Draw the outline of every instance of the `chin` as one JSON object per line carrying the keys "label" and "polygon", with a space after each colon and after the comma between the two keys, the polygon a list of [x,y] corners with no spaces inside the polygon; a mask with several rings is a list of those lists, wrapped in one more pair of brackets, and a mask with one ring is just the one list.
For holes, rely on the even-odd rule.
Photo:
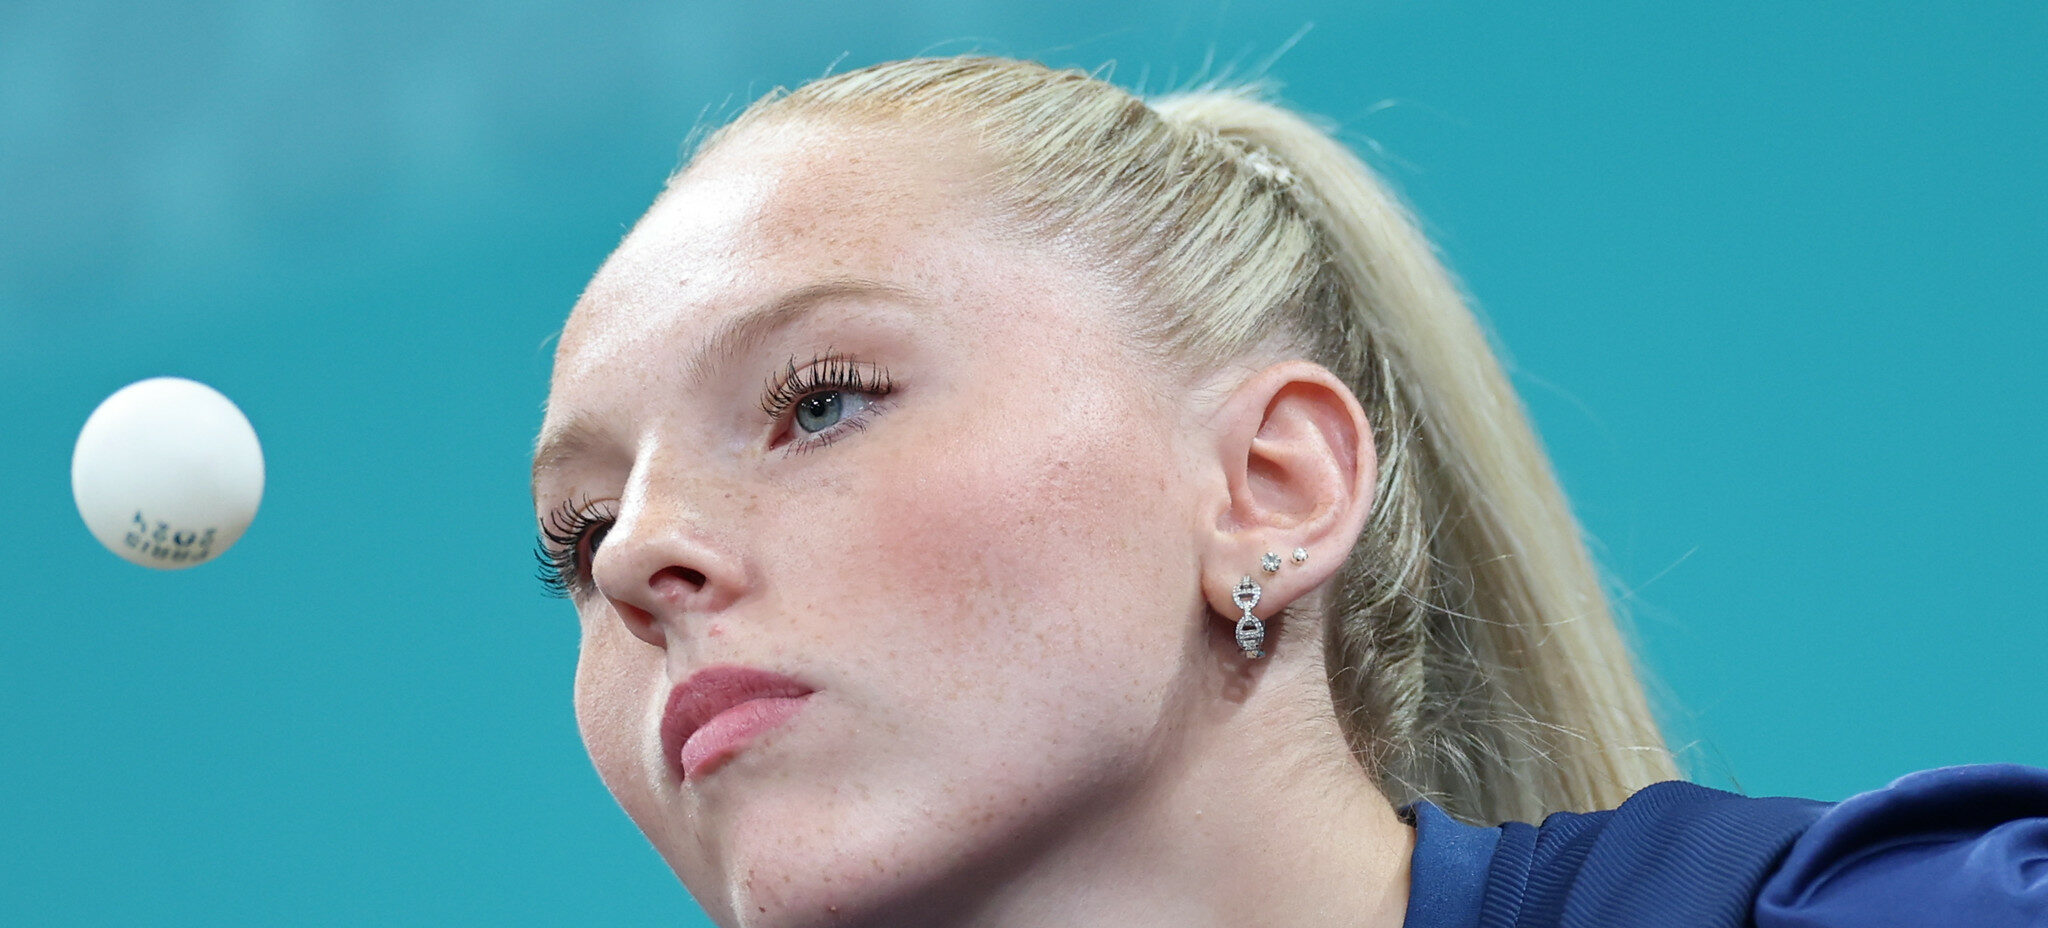
{"label": "chin", "polygon": [[[988,865],[988,852],[1012,847],[1023,822],[993,811],[1006,806],[1013,816],[1030,806],[1013,796],[1001,803],[993,794],[968,799],[955,790],[869,785],[851,777],[833,782],[781,780],[770,774],[727,793],[708,787],[689,824],[697,833],[670,832],[686,843],[663,845],[663,853],[698,903],[721,925],[730,928],[801,928],[805,926],[888,926],[898,928],[951,920],[950,907],[966,899],[959,889],[980,882],[974,874]],[[746,766],[736,761],[726,772],[743,773]]]}
{"label": "chin", "polygon": [[798,928],[802,926],[903,925],[919,921],[902,903],[924,895],[934,876],[917,862],[933,858],[904,845],[905,835],[880,834],[810,807],[799,813],[789,806],[779,810],[753,810],[721,824],[719,840],[700,847],[716,854],[685,863],[676,870],[694,897],[720,925],[743,928]]}

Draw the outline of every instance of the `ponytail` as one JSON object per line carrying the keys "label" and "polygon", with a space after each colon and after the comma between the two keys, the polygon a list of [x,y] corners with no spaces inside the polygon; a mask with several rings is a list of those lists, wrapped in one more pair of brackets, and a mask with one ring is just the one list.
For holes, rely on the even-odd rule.
{"label": "ponytail", "polygon": [[1344,335],[1320,340],[1318,359],[1348,382],[1371,415],[1381,468],[1373,518],[1338,579],[1324,627],[1332,696],[1353,748],[1395,797],[1429,798],[1474,821],[1537,820],[1547,812],[1611,807],[1645,784],[1675,775],[1571,512],[1512,388],[1456,286],[1400,203],[1350,150],[1295,114],[1241,95],[1211,92],[1163,100],[1155,107],[1171,122],[1229,139],[1276,161],[1293,176],[1290,190],[1321,234],[1327,257],[1301,323],[1311,331]]}

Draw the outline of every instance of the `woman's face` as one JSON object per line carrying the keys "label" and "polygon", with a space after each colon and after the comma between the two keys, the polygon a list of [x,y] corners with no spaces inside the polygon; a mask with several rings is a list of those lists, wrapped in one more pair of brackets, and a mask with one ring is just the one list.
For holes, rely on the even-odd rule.
{"label": "woman's face", "polygon": [[1182,729],[1173,696],[1206,661],[1197,542],[1216,520],[1201,494],[1222,492],[1198,465],[1197,414],[1171,402],[1116,326],[1121,304],[1081,255],[1021,242],[992,217],[974,179],[986,166],[970,149],[913,129],[779,124],[749,128],[705,155],[638,224],[590,284],[561,336],[535,482],[537,515],[592,556],[568,570],[583,631],[574,702],[581,731],[601,778],[698,899],[723,924],[781,924],[926,910],[952,886],[1027,865],[1029,856],[1137,796]]}

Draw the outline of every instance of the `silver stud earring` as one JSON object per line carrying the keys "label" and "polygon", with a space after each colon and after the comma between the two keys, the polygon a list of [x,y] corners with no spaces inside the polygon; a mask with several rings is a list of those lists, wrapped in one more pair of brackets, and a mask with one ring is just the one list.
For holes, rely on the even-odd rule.
{"label": "silver stud earring", "polygon": [[1308,558],[1308,553],[1305,548],[1297,547],[1292,554],[1292,559],[1295,564],[1299,565],[1305,563]]}
{"label": "silver stud earring", "polygon": [[1278,555],[1268,552],[1261,557],[1261,566],[1264,571],[1270,573],[1275,573],[1279,571],[1281,566],[1281,561]]}
{"label": "silver stud earring", "polygon": [[1244,613],[1235,626],[1236,641],[1246,657],[1256,659],[1265,656],[1263,648],[1265,633],[1265,624],[1251,612],[1261,597],[1261,589],[1248,574],[1233,589],[1233,601]]}

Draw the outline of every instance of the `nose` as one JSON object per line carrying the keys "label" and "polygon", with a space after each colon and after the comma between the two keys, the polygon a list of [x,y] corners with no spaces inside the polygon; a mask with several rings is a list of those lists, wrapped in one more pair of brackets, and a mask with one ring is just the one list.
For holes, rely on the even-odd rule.
{"label": "nose", "polygon": [[701,514],[671,503],[624,508],[592,558],[592,577],[597,589],[636,637],[665,649],[673,636],[684,629],[685,621],[722,610],[740,595],[744,577],[736,556],[719,540],[706,531],[707,521]]}

